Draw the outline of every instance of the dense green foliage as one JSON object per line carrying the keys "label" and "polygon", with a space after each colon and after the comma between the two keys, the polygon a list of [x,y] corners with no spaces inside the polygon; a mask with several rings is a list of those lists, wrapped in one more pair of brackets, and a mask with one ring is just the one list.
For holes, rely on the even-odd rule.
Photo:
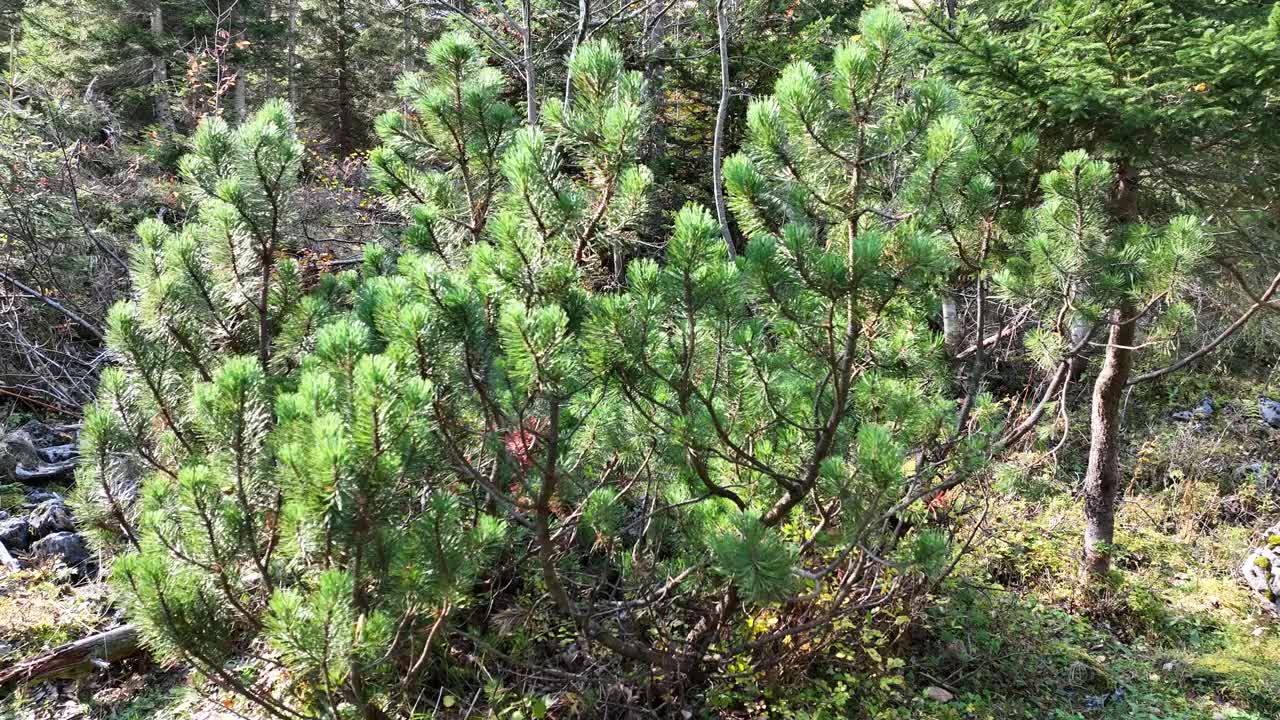
{"label": "dense green foliage", "polygon": [[[64,413],[85,400],[73,507],[119,607],[159,661],[190,669],[234,711],[275,718],[508,717],[917,717],[1104,717],[1201,711],[1213,692],[1265,717],[1280,677],[1240,667],[1245,656],[1280,657],[1280,644],[1242,626],[1251,592],[1227,579],[1280,502],[1268,460],[1265,400],[1273,359],[1280,140],[1280,8],[1259,3],[1038,0],[857,4],[478,2],[463,4],[292,0],[258,4],[27,0],[0,14],[12,29],[0,141],[0,282],[28,304],[0,308],[19,327],[0,381],[16,402]],[[1212,392],[1231,393],[1230,406],[1184,414],[1186,432],[1170,433],[1161,417]],[[1227,608],[1190,608],[1182,574],[1226,600]],[[50,316],[78,330],[51,352]],[[1248,380],[1205,380],[1204,368],[1231,367]]]}
{"label": "dense green foliage", "polygon": [[[372,155],[381,183],[407,205],[412,224],[399,251],[368,247],[360,278],[328,278],[304,297],[296,265],[271,261],[279,240],[267,230],[288,221],[291,167],[299,157],[286,110],[273,104],[238,131],[208,120],[181,167],[201,210],[180,233],[144,222],[134,260],[138,299],[113,310],[108,342],[128,362],[106,374],[84,433],[91,452],[80,486],[97,496],[97,521],[134,545],[113,564],[117,586],[157,649],[201,668],[275,715],[330,713],[347,704],[374,718],[411,691],[439,630],[470,632],[463,613],[486,575],[503,574],[549,593],[557,620],[630,662],[665,670],[680,685],[717,672],[720,663],[895,599],[943,571],[948,553],[946,535],[926,528],[899,540],[899,519],[939,483],[956,481],[982,464],[984,435],[959,435],[954,412],[928,381],[938,347],[921,312],[950,260],[939,239],[914,222],[889,223],[878,213],[852,212],[834,238],[801,221],[755,233],[740,265],[730,262],[716,222],[699,207],[681,209],[662,256],[650,260],[622,231],[644,211],[649,174],[634,158],[646,117],[642,81],[608,44],[583,44],[570,61],[576,91],[569,103],[547,102],[541,127],[506,133],[510,119],[469,38],[451,34],[433,45],[430,75],[404,81],[421,114],[414,124],[399,114],[379,121],[389,144]],[[847,80],[823,89],[808,63],[788,68],[763,110],[791,105],[797,93],[848,101],[850,82],[903,72],[907,35],[902,17],[879,10],[865,16],[861,35],[836,54]],[[864,122],[930,145],[911,178],[941,173],[957,122],[932,107],[944,90],[933,83],[917,105],[877,97]],[[220,668],[253,635],[262,635],[295,673],[292,691],[273,697],[251,689]],[[828,620],[794,622],[750,643],[726,623],[732,611],[784,601]],[[113,476],[112,442],[153,464],[136,503],[126,499]],[[877,185],[879,195],[900,195],[903,213],[930,197],[916,182]],[[672,622],[695,629],[682,641],[651,642],[646,627],[665,635]],[[532,541],[536,559],[492,554],[516,539]],[[735,192],[735,206],[758,217],[766,208]],[[881,161],[909,158],[906,146],[875,150]],[[817,521],[826,525],[824,537],[795,538]],[[711,644],[724,645],[719,662],[703,659]],[[585,607],[616,606],[603,620]]]}

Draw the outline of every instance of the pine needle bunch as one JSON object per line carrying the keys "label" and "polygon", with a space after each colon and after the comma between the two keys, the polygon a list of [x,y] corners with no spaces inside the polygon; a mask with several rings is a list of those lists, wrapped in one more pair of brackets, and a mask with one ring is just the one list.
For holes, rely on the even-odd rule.
{"label": "pine needle bunch", "polygon": [[492,67],[475,41],[463,33],[448,33],[430,46],[428,70],[402,76],[397,88],[409,111],[390,111],[377,118],[376,131],[383,144],[371,153],[369,163],[374,180],[392,204],[400,208],[413,223],[404,240],[414,246],[440,252],[483,237],[494,198],[502,188],[501,158],[519,119],[515,110],[501,98],[506,79]]}
{"label": "pine needle bunch", "polygon": [[500,98],[505,79],[490,65],[474,40],[461,33],[449,33],[430,47],[431,70],[404,76],[399,90],[412,112],[387,112],[378,121],[378,133],[384,144],[370,155],[375,180],[412,223],[403,237],[408,246],[451,258],[456,248],[482,241],[487,235],[515,233],[539,244],[565,244],[572,247],[577,263],[593,257],[596,282],[615,281],[625,258],[638,252],[639,237],[628,230],[648,212],[652,172],[637,161],[639,147],[652,120],[641,73],[625,70],[622,53],[607,41],[584,43],[568,60],[573,92],[568,101],[549,99],[544,105],[540,127],[517,128],[518,113]]}

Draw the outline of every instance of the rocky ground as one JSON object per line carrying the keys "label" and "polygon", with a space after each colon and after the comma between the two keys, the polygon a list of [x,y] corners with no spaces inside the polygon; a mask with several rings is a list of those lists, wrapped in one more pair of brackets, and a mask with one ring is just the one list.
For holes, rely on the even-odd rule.
{"label": "rocky ground", "polygon": [[71,481],[77,460],[73,427],[51,427],[34,419],[0,438],[0,477],[10,498],[21,496],[22,502],[0,512],[0,562],[10,573],[31,566],[60,565],[72,571],[76,578],[87,578],[96,574],[96,566],[83,537],[76,530],[72,514],[60,489]]}
{"label": "rocky ground", "polygon": [[[75,641],[95,637],[125,625],[125,619],[111,601],[96,557],[77,528],[74,511],[66,500],[78,458],[74,426],[52,426],[34,419],[0,436],[0,677],[24,660],[42,657]],[[233,717],[215,693],[204,692],[192,684],[184,671],[156,666],[144,653],[129,653],[128,657],[109,663],[96,659],[66,676],[35,683],[0,685],[0,718],[19,720],[71,720],[81,718],[117,718],[125,720],[148,718],[214,718]]]}

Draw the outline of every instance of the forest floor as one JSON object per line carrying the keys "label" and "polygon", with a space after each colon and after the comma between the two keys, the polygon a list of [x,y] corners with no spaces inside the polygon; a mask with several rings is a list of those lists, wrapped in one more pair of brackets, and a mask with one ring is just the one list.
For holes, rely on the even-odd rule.
{"label": "forest floor", "polygon": [[[1061,427],[1046,426],[1034,449],[996,466],[981,487],[969,491],[970,523],[981,521],[971,552],[919,610],[897,642],[877,644],[862,636],[832,645],[797,678],[780,687],[750,676],[708,694],[706,718],[919,718],[923,720],[1130,720],[1274,720],[1280,716],[1280,624],[1240,580],[1239,567],[1264,528],[1280,518],[1280,488],[1241,474],[1237,468],[1256,462],[1280,466],[1280,431],[1267,428],[1256,415],[1257,398],[1269,389],[1257,382],[1194,374],[1177,386],[1130,397],[1127,421],[1131,446],[1125,456],[1127,482],[1118,521],[1116,573],[1107,592],[1083,601],[1074,582],[1081,520],[1075,489],[1082,474],[1086,408],[1071,412],[1071,439],[1052,455]],[[182,671],[137,658],[80,679],[48,682],[0,694],[0,718],[33,719],[109,718],[115,720],[242,717],[247,710],[232,698],[199,685]],[[0,666],[121,622],[101,581],[70,583],[53,567],[0,574]],[[1169,412],[1194,405],[1204,396],[1213,397],[1219,410],[1208,421],[1174,422]],[[566,705],[550,697],[545,717],[568,717]],[[17,496],[0,491],[0,509]],[[867,654],[875,655],[877,671],[868,672]],[[499,712],[489,717],[521,718],[517,712]]]}

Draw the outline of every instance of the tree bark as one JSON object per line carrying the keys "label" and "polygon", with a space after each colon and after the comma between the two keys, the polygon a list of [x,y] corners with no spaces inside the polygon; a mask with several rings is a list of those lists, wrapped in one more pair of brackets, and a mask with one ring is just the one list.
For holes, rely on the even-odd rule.
{"label": "tree bark", "polygon": [[960,346],[964,339],[964,334],[959,321],[958,303],[954,290],[943,290],[941,301],[941,308],[944,344],[948,354],[956,358],[961,350]]}
{"label": "tree bark", "polygon": [[151,74],[153,98],[153,110],[156,121],[162,128],[171,132],[175,129],[173,117],[168,104],[167,71],[166,59],[161,49],[164,42],[164,25],[161,4],[157,1],[150,12],[150,32],[153,45],[152,68]]}
{"label": "tree bark", "polygon": [[730,259],[736,257],[736,249],[728,223],[723,184],[722,168],[724,148],[724,135],[728,109],[729,95],[729,76],[730,68],[728,54],[728,23],[725,10],[725,0],[716,0],[716,16],[721,86],[713,139],[713,193],[717,217]]}
{"label": "tree bark", "polygon": [[336,7],[337,14],[336,23],[336,97],[338,127],[337,140],[339,148],[343,155],[349,155],[355,151],[355,113],[353,103],[349,63],[349,44],[348,31],[350,19],[348,16],[346,0],[338,0]]}
{"label": "tree bark", "polygon": [[[1132,371],[1137,319],[1132,302],[1122,301],[1112,310],[1110,331],[1102,367],[1095,382],[1092,399],[1089,461],[1084,483],[1084,554],[1081,570],[1081,580],[1086,589],[1100,585],[1110,571],[1114,538],[1116,492],[1120,484],[1119,456],[1121,437],[1120,403]],[[1138,173],[1128,162],[1122,159],[1117,164],[1116,185],[1109,209],[1113,220],[1121,227],[1138,219]]]}
{"label": "tree bark", "polygon": [[136,625],[127,624],[63,645],[45,654],[19,662],[7,669],[0,671],[0,688],[14,684],[39,681],[89,672],[106,664],[130,657],[142,651],[141,636]]}
{"label": "tree bark", "polygon": [[403,62],[403,68],[405,72],[416,72],[416,59],[417,49],[415,31],[414,5],[406,3],[402,9],[402,36],[404,57]]}
{"label": "tree bark", "polygon": [[247,96],[245,66],[242,64],[236,66],[235,71],[236,80],[233,90],[233,107],[237,122],[242,123],[247,119]]}
{"label": "tree bark", "polygon": [[[570,57],[572,57],[586,37],[591,11],[590,0],[578,0],[578,19],[577,28],[571,46]],[[567,106],[572,98],[572,72],[571,68],[566,67],[566,72],[563,102]]]}
{"label": "tree bark", "polygon": [[523,65],[525,78],[527,111],[527,123],[529,127],[534,127],[538,124],[539,114],[536,81],[536,69],[533,57],[532,36],[532,27],[533,17],[532,0],[522,0],[523,20],[522,36],[523,52]]}
{"label": "tree bark", "polygon": [[[247,68],[243,62],[238,62],[232,67],[235,75],[235,83],[233,89],[233,109],[238,123],[244,123],[247,117]],[[245,24],[239,12],[235,9],[231,16],[233,23],[241,28],[241,34],[243,37]],[[238,47],[234,52],[238,56],[242,54]]]}
{"label": "tree bark", "polygon": [[1091,439],[1088,467],[1084,482],[1084,508],[1085,520],[1082,582],[1088,586],[1103,581],[1110,569],[1115,520],[1115,500],[1120,481],[1119,453],[1121,437],[1120,403],[1132,369],[1136,323],[1132,306],[1123,302],[1113,313],[1113,322],[1102,367],[1094,386],[1091,419]]}
{"label": "tree bark", "polygon": [[287,65],[286,72],[286,80],[288,101],[296,112],[298,100],[298,94],[296,77],[297,55],[297,23],[299,8],[299,0],[290,0],[287,9],[286,61]]}
{"label": "tree bark", "polygon": [[[1081,344],[1091,329],[1090,323],[1083,316],[1077,315],[1070,322],[1069,347],[1075,347]],[[1074,356],[1070,361],[1070,369],[1073,378],[1081,378],[1088,366],[1087,356],[1082,352]]]}

